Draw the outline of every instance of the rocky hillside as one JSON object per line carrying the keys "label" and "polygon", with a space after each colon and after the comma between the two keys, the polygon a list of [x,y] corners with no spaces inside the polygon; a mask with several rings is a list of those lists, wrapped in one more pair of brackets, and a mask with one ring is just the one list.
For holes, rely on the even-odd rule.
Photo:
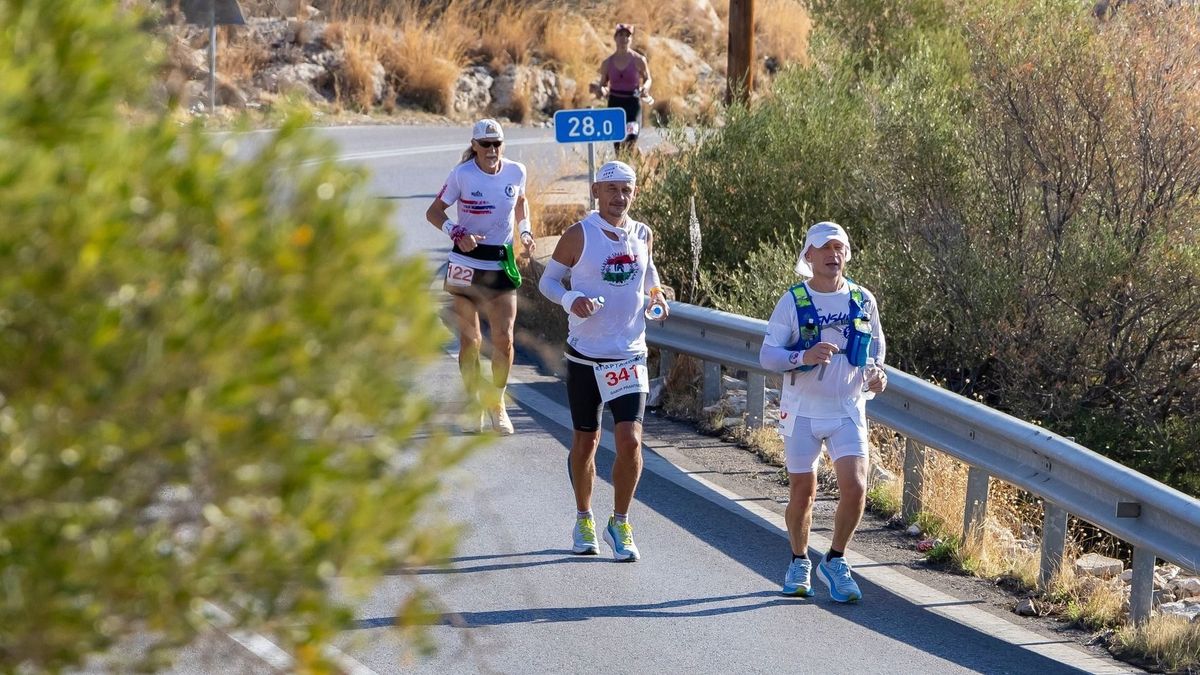
{"label": "rocky hillside", "polygon": [[[451,2],[433,11],[417,0],[410,0],[368,19],[347,11],[345,6],[322,9],[309,5],[278,3],[246,7],[246,25],[222,27],[218,35],[217,112],[270,108],[285,98],[301,98],[319,109],[383,115],[419,111],[461,119],[493,114],[516,122],[536,122],[559,109],[594,105],[587,85],[597,79],[598,63],[613,49],[606,16],[626,16],[594,8],[589,15],[564,2]],[[653,121],[711,118],[724,91],[725,6],[716,7],[708,0],[673,0],[665,3],[674,9],[643,17],[650,29],[638,29],[633,48],[647,55],[654,80]],[[183,23],[181,15],[166,13],[161,28],[170,55],[161,95],[176,99],[192,114],[208,114],[208,29]],[[773,0],[792,17],[787,36],[776,23],[761,28],[759,40],[760,72],[766,78],[782,64],[802,58],[807,45],[807,17],[796,0]]]}

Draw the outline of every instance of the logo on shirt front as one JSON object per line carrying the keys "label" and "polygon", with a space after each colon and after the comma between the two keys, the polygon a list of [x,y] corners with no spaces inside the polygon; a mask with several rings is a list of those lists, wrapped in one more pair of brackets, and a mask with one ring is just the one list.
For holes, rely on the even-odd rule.
{"label": "logo on shirt front", "polygon": [[512,198],[517,195],[518,186],[514,184],[510,184],[505,187],[505,193],[507,197]]}
{"label": "logo on shirt front", "polygon": [[608,257],[601,266],[601,275],[603,280],[615,286],[623,286],[630,282],[639,270],[639,266],[636,255],[621,253]]}
{"label": "logo on shirt front", "polygon": [[483,193],[480,191],[474,191],[470,194],[475,197],[483,197]]}

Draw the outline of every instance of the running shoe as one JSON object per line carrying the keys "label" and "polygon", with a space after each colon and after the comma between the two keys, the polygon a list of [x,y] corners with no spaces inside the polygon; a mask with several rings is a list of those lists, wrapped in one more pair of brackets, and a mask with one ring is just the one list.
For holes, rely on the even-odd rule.
{"label": "running shoe", "polygon": [[785,574],[782,590],[783,595],[802,597],[814,597],[815,592],[811,584],[812,563],[808,558],[801,559],[797,558],[792,560]]}
{"label": "running shoe", "polygon": [[857,602],[862,596],[861,591],[851,575],[851,567],[843,556],[831,559],[825,559],[817,565],[818,577],[828,586],[832,600],[843,603]]}
{"label": "running shoe", "polygon": [[614,559],[621,562],[633,562],[640,559],[640,555],[632,537],[632,526],[628,521],[620,523],[616,522],[614,517],[610,517],[603,536],[605,541],[612,549]]}
{"label": "running shoe", "polygon": [[516,432],[505,407],[502,405],[488,411],[491,422],[492,430],[502,435],[512,435]]}
{"label": "running shoe", "polygon": [[573,553],[581,555],[598,555],[598,544],[596,536],[595,523],[594,518],[589,517],[577,517],[572,531],[573,541]]}

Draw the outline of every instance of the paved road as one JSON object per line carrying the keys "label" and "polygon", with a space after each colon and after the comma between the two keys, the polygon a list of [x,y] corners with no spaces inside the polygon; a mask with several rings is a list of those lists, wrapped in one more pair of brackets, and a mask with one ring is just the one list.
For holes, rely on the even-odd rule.
{"label": "paved road", "polygon": [[[386,578],[357,611],[357,626],[338,641],[348,667],[363,673],[538,672],[982,672],[993,673],[1130,672],[1127,666],[1089,654],[1074,645],[1032,633],[906,578],[881,563],[855,558],[866,600],[857,606],[832,603],[820,585],[815,600],[790,599],[776,594],[787,554],[781,518],[740,500],[671,463],[670,453],[650,454],[631,517],[644,559],[636,564],[617,564],[608,557],[576,557],[567,550],[574,509],[564,464],[569,433],[563,385],[524,362],[514,370],[516,436],[499,440],[457,470],[443,499],[445,516],[465,527],[460,553],[445,566],[406,570]],[[375,170],[374,193],[396,202],[395,226],[403,233],[406,250],[424,252],[440,263],[446,239],[425,222],[422,214],[466,142],[467,129],[370,127],[326,130],[339,144],[346,161],[366,162]],[[532,177],[587,171],[583,154],[560,152],[549,129],[509,130],[508,156],[529,163]],[[413,655],[391,625],[401,598],[417,584],[434,591],[443,613],[429,628],[437,653]],[[428,377],[433,395],[451,405],[462,397],[451,352]],[[601,449],[595,507],[598,517],[611,509],[611,445]],[[828,543],[814,536],[816,550]]]}

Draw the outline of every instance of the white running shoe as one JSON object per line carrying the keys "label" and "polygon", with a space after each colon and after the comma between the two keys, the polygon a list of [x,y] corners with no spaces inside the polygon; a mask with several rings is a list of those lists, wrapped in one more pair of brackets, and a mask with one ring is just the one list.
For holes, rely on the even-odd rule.
{"label": "white running shoe", "polygon": [[458,424],[459,432],[467,434],[477,434],[482,432],[484,428],[484,415],[483,411],[473,412],[469,410],[461,413]]}
{"label": "white running shoe", "polygon": [[812,587],[811,580],[812,565],[810,560],[797,558],[792,560],[785,574],[785,579],[781,591],[783,595],[802,597],[811,597],[816,594]]}
{"label": "white running shoe", "polygon": [[610,517],[603,535],[605,541],[612,549],[614,559],[620,562],[634,562],[640,560],[640,553],[632,537],[632,526],[627,521],[622,523],[616,522],[614,517]]}
{"label": "white running shoe", "polygon": [[489,411],[491,422],[492,430],[502,435],[512,435],[516,432],[505,407],[502,405]]}
{"label": "white running shoe", "polygon": [[572,529],[573,543],[572,551],[576,554],[583,555],[594,555],[598,554],[598,544],[596,536],[595,523],[594,518],[589,516],[581,518],[577,517],[575,525]]}

